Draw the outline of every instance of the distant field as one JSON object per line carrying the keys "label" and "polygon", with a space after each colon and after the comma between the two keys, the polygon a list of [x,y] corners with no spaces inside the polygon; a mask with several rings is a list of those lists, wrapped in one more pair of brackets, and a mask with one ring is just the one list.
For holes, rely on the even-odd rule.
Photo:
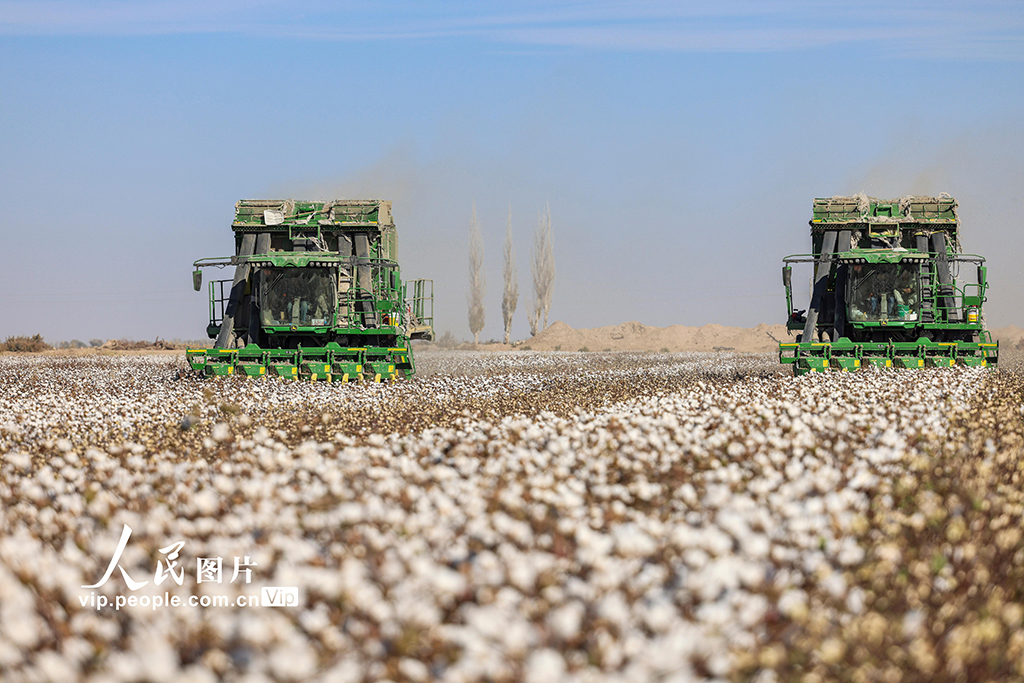
{"label": "distant field", "polygon": [[[257,678],[274,681],[567,680],[1007,680],[1024,675],[1024,492],[1024,386],[1019,355],[1003,356],[1004,369],[881,371],[793,378],[771,354],[701,353],[430,352],[418,354],[418,379],[394,385],[332,385],[192,377],[180,353],[0,355],[0,676],[2,680],[206,681]],[[297,587],[295,605],[151,607],[155,598],[260,596],[262,588]],[[223,581],[197,581],[200,558],[223,558]],[[126,524],[133,529],[116,570],[97,588]],[[99,597],[147,599],[149,606],[95,608]],[[252,582],[229,581],[235,558],[248,558]],[[182,584],[154,570],[172,559],[184,570]],[[147,584],[132,590],[123,574]]]}

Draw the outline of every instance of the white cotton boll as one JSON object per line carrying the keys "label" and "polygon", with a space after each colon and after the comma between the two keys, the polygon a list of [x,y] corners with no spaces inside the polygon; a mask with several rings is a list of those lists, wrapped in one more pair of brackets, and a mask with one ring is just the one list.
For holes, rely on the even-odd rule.
{"label": "white cotton boll", "polygon": [[480,635],[490,640],[499,641],[503,638],[505,631],[508,627],[508,615],[493,605],[481,605],[469,604],[461,609],[468,625]]}
{"label": "white cotton boll", "polygon": [[701,531],[688,524],[681,524],[673,528],[670,538],[673,546],[677,549],[682,550],[699,545],[701,540]]}
{"label": "white cotton boll", "polygon": [[438,567],[428,576],[433,588],[436,596],[442,601],[446,601],[459,595],[466,590],[466,581],[463,575],[453,570],[446,567]]}
{"label": "white cotton boll", "polygon": [[634,524],[618,525],[612,532],[615,544],[616,553],[624,557],[648,557],[657,551],[657,544],[652,538]]}
{"label": "white cotton boll", "polygon": [[765,535],[757,533],[751,533],[741,541],[742,552],[749,557],[755,559],[762,559],[767,558],[771,547],[770,541]]}
{"label": "white cotton boll", "polygon": [[537,630],[533,625],[521,617],[517,616],[506,623],[506,627],[499,642],[503,645],[505,652],[513,656],[520,656],[537,642]]}
{"label": "white cotton boll", "polygon": [[235,483],[231,478],[224,475],[218,475],[214,477],[213,482],[214,487],[220,494],[228,496],[235,490]]}
{"label": "white cotton boll", "polygon": [[844,537],[840,543],[840,547],[836,557],[838,562],[844,566],[853,566],[861,563],[865,556],[865,552],[861,546],[851,537]]}
{"label": "white cotton boll", "polygon": [[504,568],[499,558],[492,551],[483,551],[476,556],[473,561],[471,567],[471,578],[475,584],[487,586],[498,586],[504,584],[505,576]]}
{"label": "white cotton boll", "polygon": [[143,677],[156,682],[172,681],[176,679],[179,669],[179,659],[176,651],[169,644],[166,637],[156,632],[149,631],[134,639],[135,651],[146,653],[144,657],[140,658],[141,668],[144,672]]}
{"label": "white cotton boll", "polygon": [[685,564],[694,569],[702,569],[708,562],[710,557],[703,549],[697,548],[689,548],[683,552],[682,558]]}
{"label": "white cotton boll", "polygon": [[747,522],[741,514],[732,510],[720,510],[715,518],[716,524],[730,534],[738,541],[742,541],[750,532]]}
{"label": "white cotton boll", "polygon": [[116,681],[133,681],[144,677],[140,664],[139,658],[134,655],[122,652],[114,652],[105,660],[101,666],[100,672],[103,680]]}
{"label": "white cotton boll", "polygon": [[17,469],[24,470],[28,470],[32,463],[32,457],[27,453],[16,452],[4,455],[4,460],[12,465]]}
{"label": "white cotton boll", "polygon": [[315,609],[303,611],[299,616],[299,622],[303,629],[310,633],[315,634],[319,633],[331,625],[329,611],[324,603],[318,603]]}
{"label": "white cotton boll", "polygon": [[[716,563],[711,563],[701,570],[693,572],[687,575],[684,581],[685,587],[692,593],[697,595],[701,601],[707,602],[717,599],[723,591],[730,587],[738,585],[737,577],[731,572],[723,574]],[[731,582],[735,581],[736,585],[730,586]]]}
{"label": "white cotton boll", "polygon": [[756,673],[750,681],[750,683],[778,683],[778,675],[773,669],[762,669]]}
{"label": "white cotton boll", "polygon": [[317,666],[316,652],[309,643],[303,640],[294,639],[286,643],[283,643],[275,647],[268,656],[268,661],[271,671],[278,680],[291,681],[306,681],[315,673]]}
{"label": "white cotton boll", "polygon": [[746,452],[746,448],[741,442],[733,441],[726,447],[726,453],[732,458],[738,458]]}
{"label": "white cotton boll", "polygon": [[414,682],[427,681],[430,677],[430,672],[427,666],[419,660],[405,657],[400,660],[398,666],[399,672],[406,678]]}
{"label": "white cotton boll", "polygon": [[528,559],[524,557],[520,557],[510,563],[507,567],[509,581],[517,588],[525,593],[532,592],[536,584],[537,570]]}
{"label": "white cotton boll", "polygon": [[676,671],[662,679],[665,683],[695,683],[702,679],[696,676],[691,669],[688,667]]}
{"label": "white cotton boll", "polygon": [[859,614],[864,611],[865,601],[864,591],[858,587],[854,587],[849,592],[846,599],[846,606],[849,611],[854,614]]}
{"label": "white cotton boll", "polygon": [[61,645],[61,651],[65,660],[77,665],[91,658],[95,652],[95,646],[87,640],[77,637],[71,637],[65,639]]}
{"label": "white cotton boll", "polygon": [[778,599],[777,606],[780,612],[788,617],[799,619],[807,614],[807,595],[803,590],[797,589],[789,589],[782,593]]}
{"label": "white cotton boll", "polygon": [[743,596],[740,600],[740,604],[736,609],[736,613],[740,624],[746,628],[753,628],[762,622],[769,607],[768,599],[764,596],[759,594],[749,594]]}
{"label": "white cotton boll", "polygon": [[616,591],[607,595],[598,602],[597,610],[598,616],[622,628],[629,622],[630,616],[630,609],[621,593]]}
{"label": "white cotton boll", "polygon": [[[25,650],[31,649],[43,638],[45,630],[44,622],[35,612],[34,601],[30,593],[20,585],[5,582],[6,586],[0,586],[0,597],[5,598],[0,604],[0,634],[9,642]],[[0,573],[0,580],[8,578]]]}
{"label": "white cotton boll", "polygon": [[735,571],[740,583],[747,588],[757,588],[765,581],[766,573],[764,565],[760,563],[752,562],[737,558],[734,562]]}
{"label": "white cotton boll", "polygon": [[819,580],[819,586],[835,599],[842,599],[846,593],[846,581],[841,573],[833,572],[827,576]]}
{"label": "white cotton boll", "polygon": [[[673,633],[666,636],[658,636],[645,650],[636,663],[626,669],[623,673],[627,680],[673,680],[660,678],[658,674],[686,671],[693,674],[689,664],[689,651],[683,647],[679,647]],[[644,672],[639,671],[640,665],[648,670]]]}
{"label": "white cotton boll", "polygon": [[364,519],[364,506],[356,501],[339,505],[336,512],[337,517],[343,524],[354,525]]}
{"label": "white cotton boll", "polygon": [[63,683],[77,679],[76,667],[59,654],[50,650],[39,653],[35,658],[35,664],[37,668],[42,674],[45,680],[51,683]]}
{"label": "white cotton boll", "polygon": [[577,601],[572,601],[549,613],[546,619],[546,625],[556,637],[562,640],[573,640],[579,635],[581,624],[586,611],[584,605]]}
{"label": "white cotton boll", "polygon": [[175,679],[175,683],[217,683],[218,679],[217,675],[201,664],[194,664],[180,671],[179,677]]}
{"label": "white cotton boll", "polygon": [[699,621],[712,626],[716,628],[720,628],[733,621],[734,617],[734,613],[732,607],[723,600],[718,601],[707,602],[699,606],[696,611],[695,615]]}
{"label": "white cotton boll", "polygon": [[219,509],[220,501],[220,497],[213,489],[205,488],[192,498],[192,504],[199,515],[206,516],[212,515]]}
{"label": "white cotton boll", "polygon": [[257,647],[269,644],[273,636],[272,630],[267,620],[259,618],[253,618],[251,619],[243,619],[238,623],[239,633],[242,639]]}
{"label": "white cotton boll", "polygon": [[225,423],[216,423],[211,430],[211,438],[218,443],[226,442],[231,436],[231,430],[229,425]]}
{"label": "white cotton boll", "polygon": [[545,648],[531,653],[524,667],[524,683],[561,683],[564,679],[566,671],[566,663],[561,654],[554,650]]}
{"label": "white cotton boll", "polygon": [[905,638],[912,639],[918,635],[922,631],[926,621],[926,614],[921,610],[914,609],[907,612],[904,616],[902,622],[902,631]]}
{"label": "white cotton boll", "polygon": [[899,566],[902,560],[902,553],[896,545],[890,543],[878,546],[874,550],[874,554],[882,561],[894,566]]}
{"label": "white cotton boll", "polygon": [[[733,667],[731,657],[727,652],[720,650],[713,651],[706,659],[706,664],[709,671],[715,676],[720,677],[721,683],[725,683],[724,677],[730,673]],[[710,683],[716,683],[713,679]]]}
{"label": "white cotton boll", "polygon": [[721,557],[731,553],[733,546],[733,540],[729,535],[714,527],[710,527],[703,530],[701,537],[701,546],[713,555]]}
{"label": "white cotton boll", "polygon": [[804,474],[805,468],[802,462],[798,459],[791,459],[785,467],[784,470],[786,477],[791,480],[795,480],[800,478]]}
{"label": "white cotton boll", "polygon": [[644,624],[654,633],[663,633],[669,630],[679,618],[679,612],[675,605],[665,596],[661,596],[640,606],[640,613]]}
{"label": "white cotton boll", "polygon": [[323,683],[360,683],[364,680],[365,668],[360,662],[351,655],[349,655],[329,669],[317,680]]}
{"label": "white cotton boll", "polygon": [[719,508],[725,506],[732,497],[732,493],[729,487],[721,484],[711,484],[706,487],[706,491],[703,503],[704,507],[715,508]]}
{"label": "white cotton boll", "polygon": [[695,489],[691,483],[687,482],[679,487],[676,491],[676,496],[683,500],[687,505],[694,506],[698,503],[698,497]]}

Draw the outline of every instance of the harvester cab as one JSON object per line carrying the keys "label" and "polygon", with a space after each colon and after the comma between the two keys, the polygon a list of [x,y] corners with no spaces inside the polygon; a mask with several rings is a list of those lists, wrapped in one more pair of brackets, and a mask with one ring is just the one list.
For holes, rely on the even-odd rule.
{"label": "harvester cab", "polygon": [[410,340],[433,340],[433,295],[431,279],[402,282],[397,257],[397,232],[391,216],[391,202],[376,200],[338,200],[323,202],[286,200],[240,200],[235,207],[235,256],[201,259],[194,263],[193,285],[198,292],[202,287],[202,267],[235,267],[234,278],[209,282],[209,337],[216,340],[213,349],[189,349],[186,354],[192,367],[209,375],[279,376],[323,381],[386,380],[411,377],[415,369]]}
{"label": "harvester cab", "polygon": [[[984,257],[962,253],[956,201],[947,195],[883,200],[862,196],[815,199],[811,222],[812,253],[788,256],[784,259],[783,276],[788,310],[787,329],[797,334],[795,343],[780,343],[780,362],[792,364],[797,375],[830,369],[853,370],[868,366],[905,368],[948,367],[955,365],[995,367],[999,349],[984,325],[983,305],[987,299],[988,283]],[[810,303],[805,311],[793,309],[793,264],[810,265]]]}

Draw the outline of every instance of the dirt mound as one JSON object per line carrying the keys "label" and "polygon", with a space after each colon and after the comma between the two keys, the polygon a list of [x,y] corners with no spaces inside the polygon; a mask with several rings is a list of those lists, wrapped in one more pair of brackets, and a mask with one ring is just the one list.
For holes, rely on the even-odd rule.
{"label": "dirt mound", "polygon": [[761,324],[751,328],[730,327],[714,324],[697,327],[675,325],[668,327],[653,327],[634,321],[612,326],[587,329],[575,329],[561,321],[557,321],[536,336],[526,341],[522,344],[534,350],[593,351],[716,351],[767,352],[777,350],[778,341],[788,340],[786,326]]}

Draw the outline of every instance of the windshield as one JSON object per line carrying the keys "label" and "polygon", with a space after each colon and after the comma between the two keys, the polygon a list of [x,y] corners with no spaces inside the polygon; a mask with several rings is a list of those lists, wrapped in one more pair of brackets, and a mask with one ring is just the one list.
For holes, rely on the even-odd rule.
{"label": "windshield", "polygon": [[920,288],[919,265],[914,263],[880,264],[858,263],[849,265],[848,277],[849,320],[854,321],[917,321],[920,305]]}
{"label": "windshield", "polygon": [[334,280],[328,268],[268,268],[263,270],[263,292],[261,312],[261,323],[266,326],[331,326],[334,321],[334,304],[336,300]]}

